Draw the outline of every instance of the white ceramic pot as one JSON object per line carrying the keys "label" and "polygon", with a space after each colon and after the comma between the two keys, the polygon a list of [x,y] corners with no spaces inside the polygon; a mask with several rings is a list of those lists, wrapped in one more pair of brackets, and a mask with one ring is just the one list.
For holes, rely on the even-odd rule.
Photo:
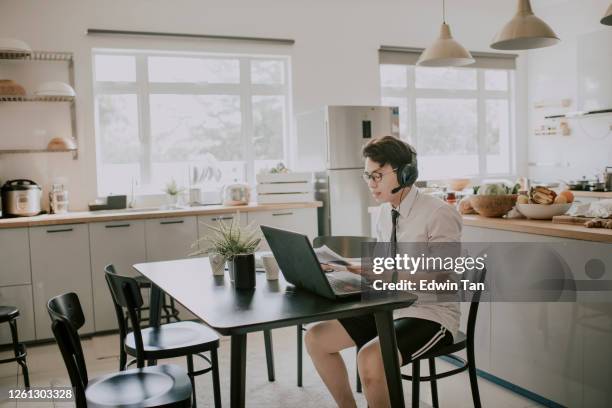
{"label": "white ceramic pot", "polygon": [[210,254],[208,258],[211,266],[212,272],[214,276],[220,276],[224,275],[225,265],[225,259],[222,255],[218,254]]}

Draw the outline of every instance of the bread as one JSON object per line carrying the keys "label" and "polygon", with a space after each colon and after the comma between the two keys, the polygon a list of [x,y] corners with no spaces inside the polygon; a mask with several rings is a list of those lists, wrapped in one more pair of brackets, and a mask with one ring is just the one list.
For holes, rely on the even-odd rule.
{"label": "bread", "polygon": [[26,94],[24,87],[16,83],[12,80],[0,79],[0,95],[17,95],[22,96]]}
{"label": "bread", "polygon": [[553,203],[557,195],[554,191],[548,188],[540,186],[536,186],[531,189],[530,194],[530,198],[533,203],[540,204],[548,205]]}

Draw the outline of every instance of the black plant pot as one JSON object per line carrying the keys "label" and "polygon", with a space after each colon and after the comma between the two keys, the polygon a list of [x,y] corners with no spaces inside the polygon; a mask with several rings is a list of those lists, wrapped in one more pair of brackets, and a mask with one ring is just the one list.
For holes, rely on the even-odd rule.
{"label": "black plant pot", "polygon": [[234,275],[234,284],[236,289],[247,290],[255,288],[255,258],[254,254],[243,254],[241,255],[235,255],[233,259],[232,264]]}

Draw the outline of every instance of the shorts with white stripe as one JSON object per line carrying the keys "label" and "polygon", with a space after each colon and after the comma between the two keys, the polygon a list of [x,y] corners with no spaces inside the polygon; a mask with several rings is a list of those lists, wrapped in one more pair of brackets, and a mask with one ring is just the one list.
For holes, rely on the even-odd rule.
{"label": "shorts with white stripe", "polygon": [[[446,328],[436,322],[428,320],[416,318],[401,318],[394,321],[398,348],[402,356],[403,365],[409,363],[413,358],[417,358],[444,345],[452,344],[453,340],[452,335]],[[374,316],[372,315],[361,316],[341,319],[339,321],[345,329],[359,349],[378,336]]]}

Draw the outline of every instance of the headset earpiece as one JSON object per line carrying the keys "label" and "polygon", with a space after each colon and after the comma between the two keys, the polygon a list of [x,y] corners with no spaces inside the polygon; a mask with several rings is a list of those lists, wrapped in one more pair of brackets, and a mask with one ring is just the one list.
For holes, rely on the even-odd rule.
{"label": "headset earpiece", "polygon": [[408,187],[415,183],[418,177],[417,155],[411,146],[410,148],[411,158],[409,163],[404,163],[399,166],[396,171],[397,179],[400,188],[396,190],[406,187]]}

